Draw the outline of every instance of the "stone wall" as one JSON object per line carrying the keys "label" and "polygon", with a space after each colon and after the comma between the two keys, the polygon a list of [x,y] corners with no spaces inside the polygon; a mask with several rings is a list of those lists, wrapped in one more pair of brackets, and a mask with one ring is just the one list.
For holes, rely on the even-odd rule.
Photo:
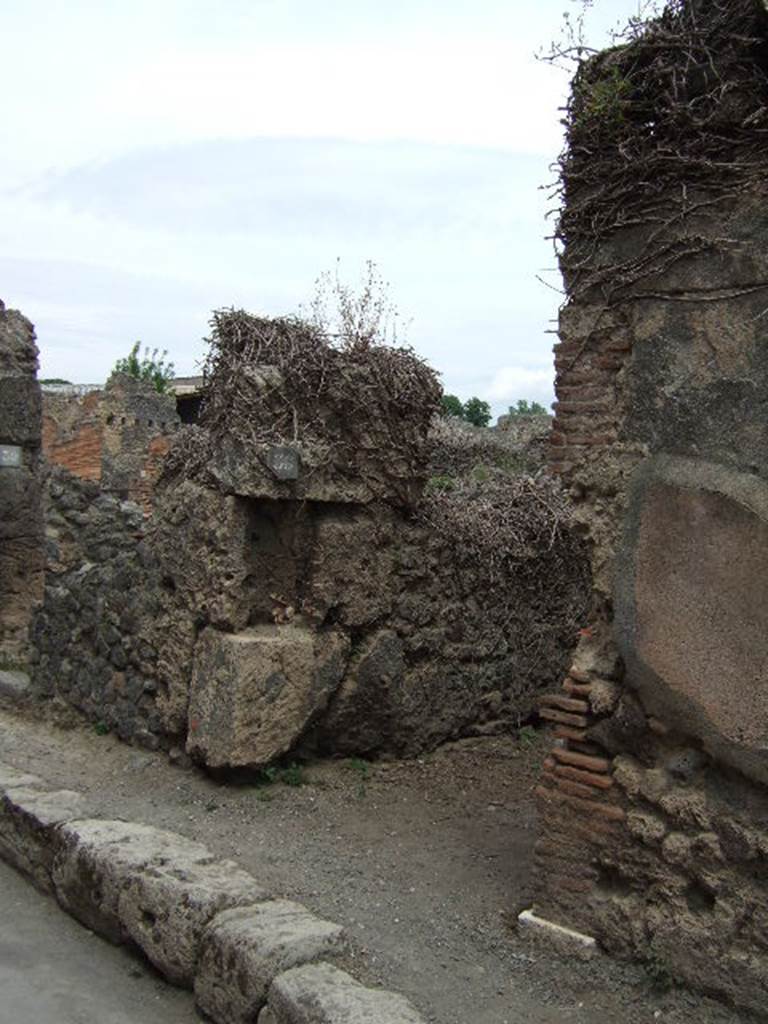
{"label": "stone wall", "polygon": [[41,426],[40,417],[41,399],[37,378],[37,350],[34,330],[30,322],[17,311],[7,310],[0,301],[0,669],[23,667],[27,657],[27,631],[34,606],[42,594],[43,551],[39,483],[39,463]]}
{"label": "stone wall", "polygon": [[76,392],[43,391],[43,452],[49,463],[65,468],[82,479],[99,481],[105,492],[140,503],[147,513],[151,507],[153,489],[159,475],[162,462],[170,447],[170,438],[180,423],[173,396],[157,393],[151,385],[125,376],[112,376],[103,390],[94,390],[82,395]]}
{"label": "stone wall", "polygon": [[[658,219],[680,231],[679,258],[606,301],[598,290],[576,291],[562,313],[556,354],[557,400],[550,464],[567,485],[591,543],[594,605],[563,686],[542,701],[542,716],[555,723],[555,746],[546,762],[540,787],[542,830],[537,845],[537,912],[547,919],[592,934],[610,953],[644,960],[661,981],[683,980],[760,1014],[768,1004],[768,691],[766,639],[768,623],[768,415],[768,344],[764,317],[768,294],[768,232],[763,195],[733,197],[701,193],[687,217],[655,196]],[[654,227],[617,229],[592,255],[590,266],[626,265],[657,242]]]}
{"label": "stone wall", "polygon": [[104,493],[94,481],[82,480],[62,468],[51,467],[45,480],[46,564],[44,600],[35,616],[31,632],[34,686],[43,698],[57,697],[83,712],[90,720],[117,733],[121,738],[156,748],[164,731],[155,707],[157,654],[151,643],[150,624],[157,619],[159,608],[156,576],[145,539],[145,518],[139,506]]}
{"label": "stone wall", "polygon": [[[361,507],[319,502],[285,502],[223,494],[189,480],[162,487],[152,516],[143,522],[136,506],[100,492],[97,484],[56,469],[46,482],[49,553],[45,601],[34,626],[36,688],[45,696],[55,695],[131,741],[183,748],[211,768],[258,766],[284,754],[416,754],[452,737],[512,730],[530,717],[538,695],[560,676],[576,623],[583,620],[586,591],[580,542],[568,533],[530,553],[507,578],[516,592],[515,615],[496,605],[480,570],[430,527],[388,506]],[[564,552],[571,574],[561,570]]]}

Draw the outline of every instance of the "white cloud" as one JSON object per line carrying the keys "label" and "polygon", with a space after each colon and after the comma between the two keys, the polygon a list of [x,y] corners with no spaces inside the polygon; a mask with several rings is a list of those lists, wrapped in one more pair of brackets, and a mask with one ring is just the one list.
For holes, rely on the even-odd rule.
{"label": "white cloud", "polygon": [[488,399],[493,403],[511,403],[520,398],[533,399],[540,401],[546,400],[548,405],[552,399],[553,391],[553,369],[551,365],[534,368],[514,365],[503,367],[496,371],[487,390]]}

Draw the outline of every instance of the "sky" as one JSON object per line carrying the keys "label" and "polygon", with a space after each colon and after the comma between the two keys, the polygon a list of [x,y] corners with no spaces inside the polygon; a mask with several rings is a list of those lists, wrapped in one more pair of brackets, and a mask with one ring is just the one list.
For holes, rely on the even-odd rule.
{"label": "sky", "polygon": [[[561,32],[563,13],[578,14],[574,0],[324,0],[5,0],[0,7],[0,152],[0,300],[26,314],[36,325],[42,377],[97,384],[135,342],[168,352],[179,375],[197,373],[212,309],[233,306],[266,315],[294,314],[311,301],[317,276],[338,266],[342,279],[355,286],[368,259],[374,261],[407,328],[406,340],[441,373],[446,392],[487,399],[497,416],[518,399],[553,401],[552,344],[561,286],[552,245],[552,165],[562,145],[561,111],[568,77],[534,56]],[[637,0],[595,0],[588,19],[589,38],[602,43],[609,28],[637,11]]]}

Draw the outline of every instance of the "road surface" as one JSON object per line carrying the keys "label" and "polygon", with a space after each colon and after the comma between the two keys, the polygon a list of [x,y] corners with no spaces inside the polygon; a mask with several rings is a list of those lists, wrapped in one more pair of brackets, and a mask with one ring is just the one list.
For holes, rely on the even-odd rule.
{"label": "road surface", "polygon": [[200,1024],[189,993],[173,988],[153,974],[148,965],[90,933],[62,911],[52,899],[44,896],[6,865],[0,861],[0,1024]]}

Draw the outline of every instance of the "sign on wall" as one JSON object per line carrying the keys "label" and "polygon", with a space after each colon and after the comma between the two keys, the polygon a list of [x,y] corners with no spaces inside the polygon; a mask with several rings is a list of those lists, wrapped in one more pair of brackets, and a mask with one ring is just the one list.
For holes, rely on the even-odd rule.
{"label": "sign on wall", "polygon": [[16,445],[2,444],[0,447],[0,468],[19,468],[22,464],[22,448]]}
{"label": "sign on wall", "polygon": [[278,480],[298,480],[300,462],[298,453],[295,449],[284,446],[273,446],[266,453],[266,464]]}

